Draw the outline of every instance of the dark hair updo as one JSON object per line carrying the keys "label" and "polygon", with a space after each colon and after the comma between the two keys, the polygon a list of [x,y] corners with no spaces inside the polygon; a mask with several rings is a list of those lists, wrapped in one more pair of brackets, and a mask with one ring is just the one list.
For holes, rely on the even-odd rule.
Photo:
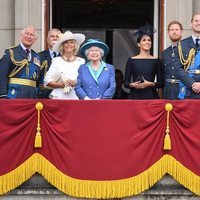
{"label": "dark hair updo", "polygon": [[146,24],[140,27],[134,34],[136,37],[137,35],[137,43],[140,43],[141,40],[144,35],[146,35],[150,37],[151,39],[152,37],[152,36],[155,31],[154,29],[150,24],[146,23]]}

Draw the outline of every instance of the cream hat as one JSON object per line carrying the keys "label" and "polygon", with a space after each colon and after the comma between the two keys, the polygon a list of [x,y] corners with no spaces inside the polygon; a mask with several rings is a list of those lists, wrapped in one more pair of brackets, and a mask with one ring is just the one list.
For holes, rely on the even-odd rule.
{"label": "cream hat", "polygon": [[85,35],[84,35],[80,33],[73,33],[75,34],[71,33],[73,32],[67,31],[63,34],[64,33],[59,34],[59,39],[54,45],[52,49],[53,51],[58,52],[59,52],[60,46],[62,43],[68,40],[76,40],[76,42],[80,45],[84,42],[85,38]]}

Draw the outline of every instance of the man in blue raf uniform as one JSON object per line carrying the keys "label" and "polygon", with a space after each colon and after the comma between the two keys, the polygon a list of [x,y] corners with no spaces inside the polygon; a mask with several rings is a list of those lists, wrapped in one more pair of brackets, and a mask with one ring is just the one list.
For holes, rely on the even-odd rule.
{"label": "man in blue raf uniform", "polygon": [[48,86],[44,87],[43,83],[45,75],[49,68],[51,64],[52,59],[57,56],[58,56],[58,52],[53,52],[52,48],[54,44],[58,41],[59,37],[59,36],[61,33],[61,31],[59,29],[53,28],[48,33],[47,37],[48,49],[43,51],[39,53],[41,61],[41,74],[40,79],[41,77],[41,82],[40,89],[38,93],[38,98],[42,98],[41,99],[45,98],[49,98],[49,96],[52,91],[53,90],[49,87]]}
{"label": "man in blue raf uniform", "polygon": [[27,26],[22,30],[20,39],[21,43],[17,46],[6,49],[4,54],[0,62],[0,98],[7,98],[11,99],[20,98],[37,98],[37,86],[39,78],[40,70],[40,58],[38,54],[34,51],[31,48],[37,39],[37,32],[34,26]]}
{"label": "man in blue raf uniform", "polygon": [[181,41],[178,46],[179,58],[175,61],[177,61],[176,66],[176,71],[177,75],[181,82],[180,85],[180,89],[178,97],[181,99],[187,98],[188,99],[200,99],[200,62],[199,64],[200,56],[200,51],[199,53],[200,47],[200,14],[196,14],[192,17],[191,21],[192,33],[193,31],[192,36],[191,36]]}
{"label": "man in blue raf uniform", "polygon": [[174,100],[178,99],[179,87],[180,81],[177,77],[175,71],[176,73],[175,62],[175,58],[177,51],[177,45],[178,41],[180,41],[182,37],[182,32],[183,28],[182,24],[178,21],[171,21],[168,26],[168,34],[169,38],[171,41],[171,45],[162,52],[162,66],[163,64],[165,83],[163,93],[163,98],[167,99]]}

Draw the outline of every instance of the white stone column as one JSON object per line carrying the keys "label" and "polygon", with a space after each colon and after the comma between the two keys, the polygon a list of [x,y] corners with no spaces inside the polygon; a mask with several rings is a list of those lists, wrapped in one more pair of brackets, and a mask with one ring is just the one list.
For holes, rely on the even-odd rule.
{"label": "white stone column", "polygon": [[200,14],[200,0],[193,0],[193,14],[198,14],[196,13]]}
{"label": "white stone column", "polygon": [[14,2],[13,0],[9,0],[3,1],[5,0],[0,0],[0,5],[1,3],[0,10],[1,15],[0,20],[0,57],[2,57],[2,55],[5,49],[9,47],[14,45],[14,31],[15,27],[14,26],[14,19],[13,17],[15,12],[14,9]]}
{"label": "white stone column", "polygon": [[41,40],[42,32],[41,34],[42,26],[42,0],[15,0],[15,43],[17,44],[19,43],[20,33],[23,28],[27,25],[34,25],[36,28],[38,32],[38,39],[33,48],[36,51],[40,51],[41,49],[42,43],[41,45]]}
{"label": "white stone column", "polygon": [[[193,14],[193,10],[194,6],[193,4],[193,0],[165,0],[165,12],[166,10],[165,17],[166,22],[165,27],[165,35],[166,37],[164,38],[165,42],[165,48],[169,46],[170,45],[170,41],[167,34],[167,27],[170,21],[171,22],[173,20],[177,20],[181,22],[183,26],[183,38],[188,37],[190,34],[191,36],[191,29],[190,24],[191,18]],[[195,1],[200,3],[199,0],[195,0]]]}

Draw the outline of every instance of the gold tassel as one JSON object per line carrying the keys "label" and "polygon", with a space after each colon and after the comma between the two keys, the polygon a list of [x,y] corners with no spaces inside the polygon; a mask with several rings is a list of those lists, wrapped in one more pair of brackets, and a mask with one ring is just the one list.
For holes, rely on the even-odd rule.
{"label": "gold tassel", "polygon": [[38,102],[35,106],[35,107],[38,112],[37,128],[37,134],[36,132],[34,147],[37,148],[41,148],[42,146],[42,137],[40,131],[41,131],[40,124],[40,112],[43,108],[43,104],[40,102]]}
{"label": "gold tassel", "polygon": [[165,105],[165,109],[167,112],[167,121],[166,130],[166,134],[164,140],[164,145],[163,149],[166,150],[171,150],[171,139],[169,133],[170,133],[169,122],[169,113],[173,108],[172,104],[168,103]]}
{"label": "gold tassel", "polygon": [[169,134],[166,134],[164,140],[164,150],[171,150],[171,139]]}
{"label": "gold tassel", "polygon": [[41,148],[42,146],[42,140],[41,133],[37,132],[39,133],[36,133],[34,147],[37,148]]}

